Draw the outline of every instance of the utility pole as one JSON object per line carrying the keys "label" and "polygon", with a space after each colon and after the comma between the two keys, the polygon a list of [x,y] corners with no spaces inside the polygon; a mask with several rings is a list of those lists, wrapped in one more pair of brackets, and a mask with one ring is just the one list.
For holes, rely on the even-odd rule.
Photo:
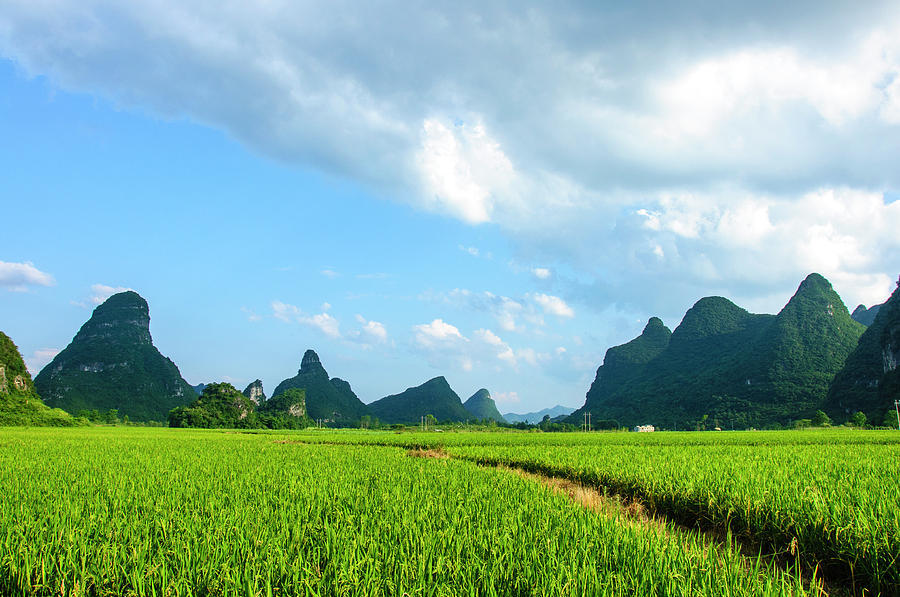
{"label": "utility pole", "polygon": [[900,400],[895,400],[895,409],[897,413],[898,425],[898,430],[900,430]]}

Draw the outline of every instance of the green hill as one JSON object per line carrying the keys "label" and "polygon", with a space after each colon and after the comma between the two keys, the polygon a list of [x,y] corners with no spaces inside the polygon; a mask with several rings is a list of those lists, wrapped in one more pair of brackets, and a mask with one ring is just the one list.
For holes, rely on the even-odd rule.
{"label": "green hill", "polygon": [[250,428],[259,426],[254,413],[254,403],[231,385],[227,383],[212,383],[205,386],[200,396],[190,405],[177,407],[171,410],[168,417],[169,427],[230,428]]}
{"label": "green hill", "polygon": [[384,423],[418,424],[422,416],[432,415],[439,421],[465,421],[473,416],[464,408],[460,398],[452,389],[444,377],[440,376],[432,379],[419,386],[410,388],[399,394],[388,396],[369,404],[369,408],[374,416],[378,417]]}
{"label": "green hill", "polygon": [[183,380],[177,367],[153,346],[149,328],[150,319],[148,303],[134,291],[115,294],[95,309],[91,317],[80,329],[70,344],[51,361],[35,378],[35,385],[49,406],[58,407],[72,413],[94,409],[102,411],[113,409],[135,421],[165,421],[171,408],[185,404],[196,396],[194,389]]}
{"label": "green hill", "polygon": [[0,426],[30,425],[35,426],[72,426],[75,422],[69,414],[59,409],[51,409],[45,405],[36,391],[31,377],[16,345],[5,333],[0,332]]}
{"label": "green hill", "polygon": [[306,403],[306,393],[304,389],[290,388],[269,400],[262,401],[257,408],[258,412],[276,415],[283,415],[295,417],[305,417],[307,412]]}
{"label": "green hill", "polygon": [[835,377],[829,389],[826,412],[837,420],[847,419],[853,412],[860,411],[865,413],[869,421],[879,424],[886,421],[895,426],[893,401],[900,398],[900,373],[896,367],[900,358],[900,287],[897,288],[887,302],[881,305],[874,320],[859,340],[858,345],[847,359],[842,369]]}
{"label": "green hill", "polygon": [[467,400],[463,403],[463,407],[469,412],[472,417],[483,420],[491,419],[498,422],[505,422],[505,420],[497,408],[495,403],[487,389],[481,388]]}
{"label": "green hill", "polygon": [[297,376],[282,381],[275,389],[272,400],[290,388],[305,389],[307,415],[313,419],[322,419],[339,423],[352,424],[359,421],[362,416],[369,414],[369,410],[353,392],[349,383],[339,378],[330,379],[317,354],[311,350],[307,350],[303,356]]}
{"label": "green hill", "polygon": [[825,278],[813,273],[804,280],[793,297],[777,316],[751,314],[723,297],[701,298],[685,315],[680,325],[670,335],[660,320],[650,321],[641,336],[626,344],[610,349],[587,395],[585,405],[567,420],[578,425],[584,412],[590,412],[594,422],[611,419],[626,426],[648,423],[667,428],[768,426],[810,417],[823,406],[829,383],[855,346],[865,327],[852,320],[844,304]]}
{"label": "green hill", "polygon": [[291,388],[271,399],[258,404],[228,383],[212,383],[205,386],[200,396],[190,405],[173,408],[168,417],[169,427],[216,428],[243,428],[298,429],[305,428],[311,422],[305,415],[305,392],[301,389]]}

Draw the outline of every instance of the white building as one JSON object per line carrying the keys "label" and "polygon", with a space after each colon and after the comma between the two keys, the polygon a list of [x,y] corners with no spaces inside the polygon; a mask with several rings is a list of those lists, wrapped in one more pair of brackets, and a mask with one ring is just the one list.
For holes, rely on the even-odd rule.
{"label": "white building", "polygon": [[652,425],[638,425],[633,428],[634,433],[635,432],[654,432],[656,428]]}

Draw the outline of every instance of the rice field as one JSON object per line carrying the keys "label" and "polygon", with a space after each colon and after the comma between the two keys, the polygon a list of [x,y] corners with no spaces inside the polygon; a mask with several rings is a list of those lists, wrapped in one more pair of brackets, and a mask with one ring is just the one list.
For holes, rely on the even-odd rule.
{"label": "rice field", "polygon": [[[899,438],[889,434],[845,434],[849,441],[769,436],[763,443],[752,433],[743,444],[737,434],[674,434],[640,438],[633,434],[433,433],[422,434],[322,431],[251,433],[119,427],[67,429],[0,429],[0,595],[817,595],[824,589],[808,564],[825,544],[841,546],[829,558],[856,557],[857,582],[823,587],[834,594],[897,594],[896,571],[888,565],[897,552]],[[631,489],[653,509],[700,517],[723,532],[712,534],[684,528],[684,520],[638,519],[621,509],[588,507],[532,477],[480,463],[505,464],[574,479],[589,485]],[[729,525],[735,536],[766,531],[778,540],[794,534],[793,556],[773,561],[731,540]]]}

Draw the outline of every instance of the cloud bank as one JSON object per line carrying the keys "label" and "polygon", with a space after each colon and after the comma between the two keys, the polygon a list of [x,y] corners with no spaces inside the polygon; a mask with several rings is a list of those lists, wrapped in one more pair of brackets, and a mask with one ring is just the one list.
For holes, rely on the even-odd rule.
{"label": "cloud bank", "polygon": [[[567,263],[578,273],[568,294],[600,309],[616,301],[645,310],[655,310],[662,294],[673,300],[696,298],[713,290],[753,302],[793,285],[813,269],[831,278],[850,301],[876,302],[886,298],[900,252],[900,209],[888,199],[900,186],[900,8],[889,2],[819,4],[808,2],[723,7],[706,1],[661,5],[575,2],[417,5],[395,2],[206,3],[10,0],[0,10],[0,54],[13,59],[30,75],[46,75],[63,88],[103,95],[126,107],[138,107],[169,118],[187,118],[219,128],[266,156],[356,180],[378,193],[475,225],[496,225],[535,263]],[[323,316],[309,324],[338,332]],[[533,274],[546,280],[543,266]]]}

